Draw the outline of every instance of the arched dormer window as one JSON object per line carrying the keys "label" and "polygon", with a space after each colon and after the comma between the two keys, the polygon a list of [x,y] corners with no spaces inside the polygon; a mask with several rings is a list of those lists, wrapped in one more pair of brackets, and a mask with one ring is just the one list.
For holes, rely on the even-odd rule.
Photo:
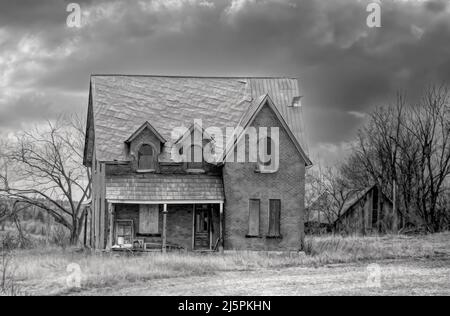
{"label": "arched dormer window", "polygon": [[143,144],[140,148],[138,152],[138,170],[141,171],[153,171],[155,170],[156,160],[156,153],[154,149],[151,145],[147,144]]}
{"label": "arched dormer window", "polygon": [[203,170],[204,166],[203,152],[203,148],[201,146],[197,145],[191,145],[190,148],[190,152],[187,157],[187,169],[190,170]]}

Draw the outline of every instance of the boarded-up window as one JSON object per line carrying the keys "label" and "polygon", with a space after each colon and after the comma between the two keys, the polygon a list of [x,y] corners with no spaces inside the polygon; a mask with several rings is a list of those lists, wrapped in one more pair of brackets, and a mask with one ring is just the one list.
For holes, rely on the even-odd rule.
{"label": "boarded-up window", "polygon": [[260,234],[260,200],[256,199],[251,199],[249,205],[249,221],[248,236],[254,237],[258,237]]}
{"label": "boarded-up window", "polygon": [[139,216],[139,234],[159,234],[159,209],[158,205],[140,205]]}
{"label": "boarded-up window", "polygon": [[281,201],[279,200],[270,200],[269,203],[269,230],[268,235],[271,237],[279,237],[280,235],[280,225],[281,205]]}

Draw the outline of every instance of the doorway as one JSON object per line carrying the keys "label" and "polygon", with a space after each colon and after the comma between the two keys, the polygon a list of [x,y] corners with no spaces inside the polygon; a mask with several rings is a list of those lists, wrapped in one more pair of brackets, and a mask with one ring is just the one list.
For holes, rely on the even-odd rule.
{"label": "doorway", "polygon": [[195,205],[194,208],[194,250],[211,250],[211,237],[212,229],[211,225],[212,215],[212,210],[210,205]]}

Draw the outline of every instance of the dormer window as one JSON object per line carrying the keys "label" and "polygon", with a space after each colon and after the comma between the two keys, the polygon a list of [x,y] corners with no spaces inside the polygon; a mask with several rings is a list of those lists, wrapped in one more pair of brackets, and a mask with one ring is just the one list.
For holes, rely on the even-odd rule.
{"label": "dormer window", "polygon": [[190,152],[187,158],[187,167],[188,171],[195,172],[201,172],[204,170],[203,153],[203,149],[201,146],[197,145],[191,145],[190,148]]}
{"label": "dormer window", "polygon": [[154,149],[151,145],[147,144],[143,144],[140,148],[138,152],[138,171],[143,172],[150,172],[155,171],[156,159],[156,153]]}

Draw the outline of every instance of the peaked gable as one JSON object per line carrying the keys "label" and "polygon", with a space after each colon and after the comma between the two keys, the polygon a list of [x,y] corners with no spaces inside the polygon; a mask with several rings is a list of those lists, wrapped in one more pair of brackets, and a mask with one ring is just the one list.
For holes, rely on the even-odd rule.
{"label": "peaked gable", "polygon": [[253,104],[243,115],[239,123],[237,128],[234,133],[236,139],[230,143],[226,145],[226,149],[222,161],[225,161],[227,157],[234,149],[239,143],[242,139],[242,137],[246,135],[248,127],[251,125],[257,116],[266,105],[271,109],[282,126],[295,146],[300,155],[304,160],[306,166],[311,166],[312,162],[306,154],[298,140],[292,132],[290,128],[277,108],[268,94],[260,96]]}
{"label": "peaked gable", "polygon": [[182,143],[196,131],[200,132],[201,137],[202,135],[202,139],[204,139],[211,140],[212,138],[205,130],[205,129],[198,124],[194,122],[188,130],[175,141],[175,144],[180,144]]}
{"label": "peaked gable", "polygon": [[147,129],[151,132],[158,138],[161,143],[165,143],[166,141],[153,127],[147,120],[138,130],[137,130],[124,142],[129,143],[130,143],[135,139]]}

